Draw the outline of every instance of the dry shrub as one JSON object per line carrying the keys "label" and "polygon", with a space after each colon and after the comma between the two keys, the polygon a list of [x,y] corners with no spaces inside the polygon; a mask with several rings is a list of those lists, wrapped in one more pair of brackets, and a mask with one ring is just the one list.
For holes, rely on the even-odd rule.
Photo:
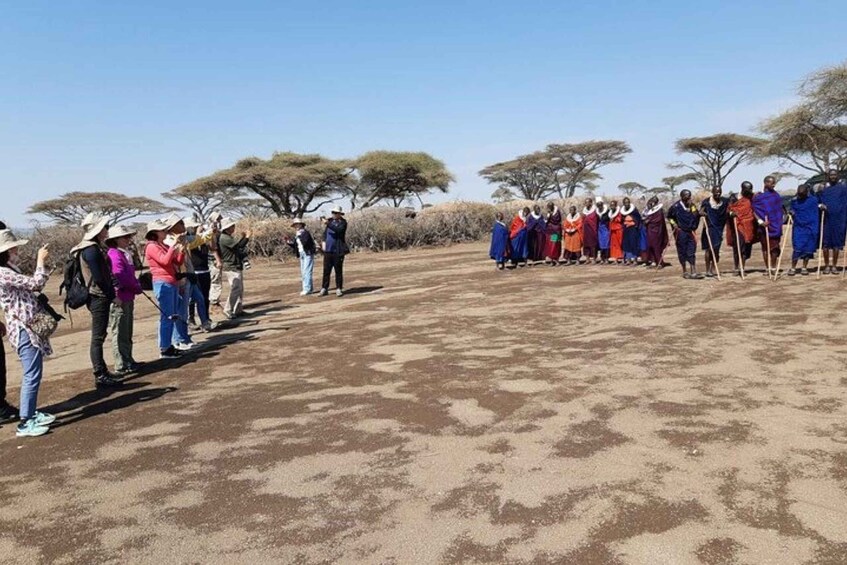
{"label": "dry shrub", "polygon": [[19,266],[24,273],[33,273],[36,263],[35,259],[36,253],[41,246],[49,243],[50,258],[47,263],[61,270],[71,249],[82,240],[83,231],[81,227],[66,225],[47,225],[45,226],[37,226],[31,231],[25,234],[21,234],[18,236],[29,240],[28,244],[19,249]]}

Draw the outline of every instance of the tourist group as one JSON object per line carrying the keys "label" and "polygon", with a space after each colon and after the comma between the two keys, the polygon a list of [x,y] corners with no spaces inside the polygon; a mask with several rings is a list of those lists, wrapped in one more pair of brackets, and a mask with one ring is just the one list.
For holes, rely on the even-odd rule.
{"label": "tourist group", "polygon": [[[549,265],[606,264],[639,265],[663,269],[665,252],[673,236],[679,262],[686,280],[720,276],[719,264],[724,237],[733,254],[733,273],[743,277],[755,243],[761,244],[767,276],[777,277],[787,240],[791,239],[793,250],[787,276],[809,275],[809,262],[819,252],[819,274],[837,274],[839,253],[843,250],[847,233],[847,186],[836,171],[829,171],[826,183],[812,188],[805,184],[799,186],[788,204],[776,190],[775,176],[765,177],[763,190],[755,194],[752,183],[744,181],[739,194],[724,198],[721,187],[715,187],[709,197],[698,203],[693,201],[691,190],[682,190],[679,199],[666,210],[655,196],[649,199],[644,210],[640,212],[629,198],[623,198],[621,206],[615,199],[606,204],[602,198],[587,199],[581,212],[573,205],[565,215],[553,202],[547,203],[545,215],[539,205],[521,209],[507,227],[502,213],[497,214],[492,232],[490,255],[499,270],[544,262]],[[705,256],[705,273],[698,272],[696,265],[698,239]]]}
{"label": "tourist group", "polygon": [[[236,221],[213,212],[205,224],[175,215],[148,223],[140,243],[135,242],[136,231],[120,225],[110,226],[108,219],[90,214],[81,223],[82,241],[71,250],[64,267],[64,277],[60,287],[66,311],[86,307],[91,317],[90,357],[95,389],[111,389],[123,386],[122,377],[138,372],[142,366],[133,355],[134,301],[144,295],[159,311],[158,330],[159,357],[166,360],[188,355],[196,348],[191,332],[211,332],[219,327],[210,317],[210,309],[217,306],[223,319],[234,320],[244,315],[244,271],[250,268],[247,251],[251,231],[236,234]],[[50,338],[63,317],[53,309],[43,291],[51,274],[46,263],[50,254],[47,245],[37,251],[35,272],[29,276],[19,269],[19,248],[28,243],[0,222],[0,307],[4,309],[6,324],[0,324],[0,335],[7,336],[23,367],[19,409],[7,401],[5,353],[0,342],[0,423],[19,420],[16,430],[17,437],[31,437],[46,434],[56,417],[36,409],[38,393],[43,374],[43,359],[52,353]],[[325,233],[319,247],[302,218],[293,219],[294,238],[284,239],[300,260],[303,296],[311,294],[314,259],[319,248],[325,258],[320,296],[327,296],[331,277],[334,271],[337,296],[343,296],[343,262],[349,249],[346,243],[347,222],[342,209],[336,206],[329,218],[321,218]],[[113,369],[108,368],[103,349],[108,334],[112,333]],[[229,292],[222,292],[224,280]],[[155,299],[144,290],[152,290]]]}

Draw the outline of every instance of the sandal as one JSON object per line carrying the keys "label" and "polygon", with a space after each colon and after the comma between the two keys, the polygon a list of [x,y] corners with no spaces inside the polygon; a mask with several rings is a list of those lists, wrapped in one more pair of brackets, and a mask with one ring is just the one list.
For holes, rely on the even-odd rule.
{"label": "sandal", "polygon": [[809,270],[806,268],[802,268],[800,272],[801,275],[804,276],[808,276],[809,274]]}
{"label": "sandal", "polygon": [[788,276],[795,276],[796,274],[796,269],[794,268],[790,268],[787,273]]}
{"label": "sandal", "polygon": [[681,276],[685,279],[691,279],[692,277],[690,273],[686,272]]}

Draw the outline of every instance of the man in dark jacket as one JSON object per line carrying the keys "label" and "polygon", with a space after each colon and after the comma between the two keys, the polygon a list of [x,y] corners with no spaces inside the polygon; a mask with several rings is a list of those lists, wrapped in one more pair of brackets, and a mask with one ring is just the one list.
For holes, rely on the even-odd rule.
{"label": "man in dark jacket", "polygon": [[[7,369],[5,359],[5,354],[4,341],[6,337],[6,328],[4,323],[0,322],[0,423],[2,423],[16,420],[19,417],[18,408],[8,403],[6,398],[7,376]],[[0,230],[7,229],[6,224],[0,220]]]}
{"label": "man in dark jacket", "polygon": [[79,253],[80,264],[84,280],[89,284],[89,302],[87,306],[92,317],[91,330],[90,355],[96,388],[108,388],[122,385],[109,371],[104,358],[103,348],[109,324],[111,303],[121,306],[121,302],[116,296],[111,266],[104,246],[108,233],[108,219],[100,218],[87,228],[82,242],[73,249],[71,253]]}
{"label": "man in dark jacket", "polygon": [[324,236],[324,258],[321,296],[327,296],[332,271],[335,270],[336,293],[339,297],[343,295],[343,267],[344,257],[349,251],[346,241],[347,222],[344,218],[344,212],[340,206],[331,210],[332,218],[321,218],[325,227]]}

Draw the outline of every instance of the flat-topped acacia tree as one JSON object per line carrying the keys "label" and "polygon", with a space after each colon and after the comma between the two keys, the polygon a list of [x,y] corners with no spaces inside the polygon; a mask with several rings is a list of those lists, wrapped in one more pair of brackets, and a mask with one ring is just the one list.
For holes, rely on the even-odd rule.
{"label": "flat-topped acacia tree", "polygon": [[424,152],[372,151],[359,157],[352,163],[356,177],[348,190],[352,208],[366,208],[381,202],[389,202],[395,207],[401,207],[406,200],[415,198],[423,205],[422,196],[435,191],[447,193],[449,184],[455,180],[443,162]]}
{"label": "flat-topped acacia tree", "polygon": [[764,140],[755,137],[732,133],[721,133],[713,135],[700,137],[684,138],[677,140],[675,145],[677,153],[693,155],[694,159],[692,165],[680,162],[669,165],[672,169],[688,169],[702,180],[705,188],[722,187],[726,177],[730,174],[741,164],[753,158],[757,150],[764,144]]}
{"label": "flat-topped acacia tree", "polygon": [[151,198],[133,196],[112,192],[97,191],[99,192],[74,191],[63,194],[57,198],[34,203],[28,210],[27,214],[44,216],[57,223],[69,225],[78,225],[90,213],[96,214],[107,217],[111,224],[118,224],[142,216],[159,215],[174,211],[176,209]]}

